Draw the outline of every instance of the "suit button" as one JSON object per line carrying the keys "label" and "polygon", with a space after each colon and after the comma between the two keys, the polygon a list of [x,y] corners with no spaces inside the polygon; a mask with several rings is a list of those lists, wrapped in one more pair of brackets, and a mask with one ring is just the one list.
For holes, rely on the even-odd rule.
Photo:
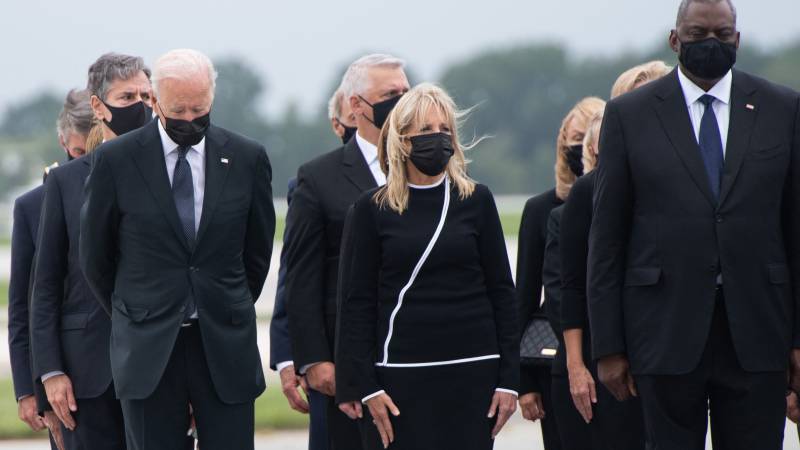
{"label": "suit button", "polygon": [[199,269],[196,267],[192,266],[190,267],[189,268],[190,272],[194,273],[199,272]]}
{"label": "suit button", "polygon": [[719,223],[723,223],[724,221],[724,217],[721,215],[717,215],[716,218],[716,222]]}

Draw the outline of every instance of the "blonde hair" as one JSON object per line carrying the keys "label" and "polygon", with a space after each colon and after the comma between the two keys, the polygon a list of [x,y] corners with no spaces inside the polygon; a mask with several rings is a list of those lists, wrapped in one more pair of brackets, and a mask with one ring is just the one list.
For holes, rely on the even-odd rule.
{"label": "blonde hair", "polygon": [[624,94],[630,92],[643,85],[667,75],[673,69],[662,61],[655,60],[634,67],[626,71],[620,75],[612,87],[611,96],[612,99]]}
{"label": "blonde hair", "polygon": [[85,149],[85,155],[90,153],[103,143],[104,138],[103,133],[103,122],[95,118],[93,122],[92,127],[89,132],[86,138]]}
{"label": "blonde hair", "polygon": [[428,112],[433,108],[439,108],[450,128],[453,144],[454,153],[445,169],[446,174],[459,193],[459,198],[464,199],[472,195],[476,184],[467,174],[466,166],[469,162],[465,157],[464,150],[472,148],[477,142],[466,146],[460,143],[458,137],[458,125],[469,112],[458,110],[453,100],[442,88],[430,83],[422,83],[409,91],[402,97],[389,116],[380,133],[378,149],[378,158],[382,170],[387,176],[387,184],[378,190],[374,197],[375,202],[382,208],[388,207],[401,215],[407,208],[409,195],[408,178],[406,163],[411,151],[410,135],[416,125],[423,123]]}
{"label": "blonde hair", "polygon": [[604,115],[604,111],[600,111],[593,116],[589,121],[583,143],[583,155],[582,159],[585,175],[595,169],[597,165],[597,150],[595,147],[595,142],[599,137],[602,123]]}
{"label": "blonde hair", "polygon": [[569,135],[567,135],[568,129],[571,125],[577,127],[585,134],[590,120],[593,116],[604,109],[606,103],[602,99],[595,97],[587,97],[578,102],[566,116],[563,121],[557,139],[557,151],[555,168],[556,184],[556,196],[562,200],[566,200],[570,190],[577,177],[570,168],[567,160]]}

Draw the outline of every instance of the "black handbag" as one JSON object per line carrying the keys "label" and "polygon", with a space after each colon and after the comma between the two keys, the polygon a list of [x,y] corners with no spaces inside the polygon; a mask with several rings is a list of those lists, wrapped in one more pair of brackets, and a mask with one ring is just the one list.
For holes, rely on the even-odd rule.
{"label": "black handbag", "polygon": [[556,355],[559,345],[557,338],[549,322],[545,317],[536,315],[531,321],[524,332],[520,344],[520,364],[524,366],[543,367],[550,366]]}

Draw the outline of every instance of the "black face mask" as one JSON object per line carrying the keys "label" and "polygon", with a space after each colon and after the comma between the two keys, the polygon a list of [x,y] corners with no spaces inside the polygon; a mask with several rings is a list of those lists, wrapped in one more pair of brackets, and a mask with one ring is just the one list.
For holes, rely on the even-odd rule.
{"label": "black face mask", "polygon": [[191,121],[170,118],[165,116],[161,111],[166,123],[164,128],[168,136],[176,143],[180,146],[193,146],[197,144],[203,139],[210,124],[210,112],[202,116],[196,118]]}
{"label": "black face mask", "polygon": [[373,120],[371,120],[365,116],[364,117],[372,123],[376,127],[381,130],[390,113],[402,97],[402,94],[378,103],[372,104],[359,95],[359,98],[373,108]]}
{"label": "black face mask", "polygon": [[734,44],[726,43],[714,38],[708,38],[703,40],[692,42],[681,42],[679,60],[684,68],[695,76],[704,80],[714,80],[722,78],[735,65],[737,54],[737,49]]}
{"label": "black face mask", "polygon": [[583,149],[583,145],[572,145],[574,146],[569,146],[566,154],[567,158],[567,163],[571,171],[578,177],[582,176],[584,172],[583,161],[582,163]]}
{"label": "black face mask", "polygon": [[425,175],[434,176],[441,174],[445,169],[454,152],[451,135],[444,133],[433,133],[429,134],[419,135],[410,138],[411,144],[411,153],[409,158],[416,168]]}
{"label": "black face mask", "polygon": [[353,137],[357,131],[357,127],[350,127],[341,122],[339,119],[336,119],[337,123],[344,129],[344,133],[341,137],[343,144],[347,144]]}
{"label": "black face mask", "polygon": [[148,107],[141,101],[125,107],[114,107],[105,102],[102,103],[108,108],[112,115],[112,120],[110,121],[103,119],[104,123],[118,136],[119,136],[144,126],[148,121],[152,119],[152,109]]}

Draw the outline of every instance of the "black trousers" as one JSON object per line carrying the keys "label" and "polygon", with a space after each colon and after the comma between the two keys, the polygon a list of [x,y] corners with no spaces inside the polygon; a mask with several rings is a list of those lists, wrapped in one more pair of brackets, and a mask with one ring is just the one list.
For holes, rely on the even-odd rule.
{"label": "black trousers", "polygon": [[327,421],[326,425],[328,434],[327,448],[330,450],[362,450],[362,438],[359,429],[359,425],[357,421],[351,419],[340,410],[333,397],[325,396],[321,394],[325,399],[326,403],[326,417]]}
{"label": "black trousers", "polygon": [[541,389],[542,402],[545,412],[545,418],[539,421],[541,427],[543,440],[544,450],[562,450],[562,446],[560,441],[558,420],[552,395],[552,376],[550,367],[538,367],[534,369],[537,382]]}
{"label": "black trousers", "polygon": [[328,450],[329,446],[329,439],[327,423],[328,397],[319,392],[309,388],[308,391],[308,401],[310,409],[309,438],[308,450]]}
{"label": "black trousers", "polygon": [[78,410],[72,414],[77,426],[74,431],[66,430],[61,424],[64,443],[66,450],[126,450],[125,427],[120,402],[116,398],[112,383],[107,390],[100,396],[93,398],[76,399]]}
{"label": "black trousers", "polygon": [[254,401],[238,404],[226,404],[219,399],[210,376],[205,356],[199,327],[195,325],[181,329],[164,373],[152,396],[142,400],[122,400],[128,446],[129,450],[184,450],[187,445],[186,433],[190,425],[189,408],[191,403],[198,430],[198,443],[203,450],[254,450]]}
{"label": "black trousers", "polygon": [[590,424],[585,422],[575,406],[570,393],[568,375],[553,375],[552,386],[552,396],[562,450],[646,450],[646,443],[641,404],[638,398],[619,403],[605,387],[600,384],[595,370],[590,369],[597,384],[598,403],[593,406],[593,418]]}
{"label": "black trousers", "polygon": [[732,341],[723,295],[720,288],[706,347],[698,367],[689,374],[669,376],[648,375],[636,376],[636,382],[642,402],[649,441],[653,450],[701,450],[705,447],[708,420],[710,416],[713,450],[779,450],[783,448],[786,401],[786,372],[749,373],[744,371],[738,361]]}

